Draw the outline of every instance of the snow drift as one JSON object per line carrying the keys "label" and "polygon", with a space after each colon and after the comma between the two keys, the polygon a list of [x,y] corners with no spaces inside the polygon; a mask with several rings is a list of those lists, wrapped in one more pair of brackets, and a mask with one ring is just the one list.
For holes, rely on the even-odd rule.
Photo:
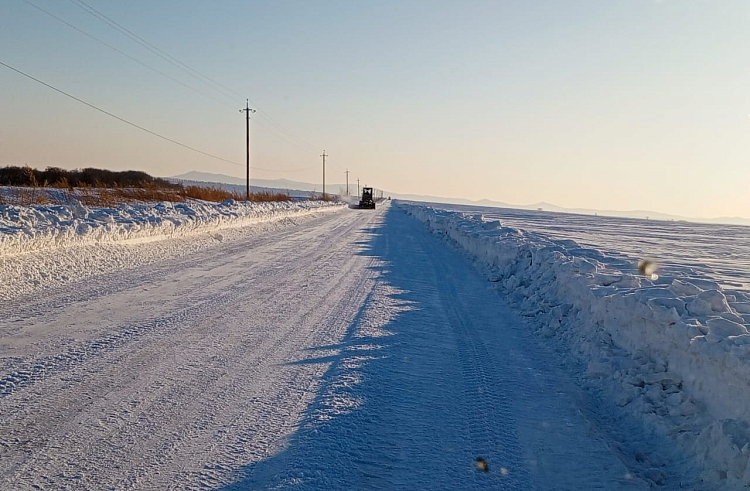
{"label": "snow drift", "polygon": [[481,263],[487,275],[507,293],[509,300],[532,324],[540,335],[558,340],[569,349],[577,364],[585,366],[585,380],[605,391],[617,405],[643,419],[647,426],[670,436],[695,455],[703,465],[703,480],[726,489],[746,489],[750,476],[750,293],[739,291],[727,292],[713,279],[690,276],[646,276],[639,272],[637,257],[631,261],[610,257],[597,250],[582,247],[572,240],[558,240],[518,229],[505,227],[497,220],[487,221],[482,216],[436,209],[428,206],[398,203],[402,209],[422,221],[434,232],[448,237]]}
{"label": "snow drift", "polygon": [[314,201],[254,203],[244,203],[228,200],[219,204],[200,201],[180,203],[163,202],[145,205],[124,205],[118,208],[85,207],[80,204],[52,206],[0,206],[0,256],[4,256],[76,245],[85,245],[97,243],[124,243],[138,241],[151,241],[171,237],[176,237],[233,227],[238,227],[316,212],[336,211],[344,208],[345,204]]}

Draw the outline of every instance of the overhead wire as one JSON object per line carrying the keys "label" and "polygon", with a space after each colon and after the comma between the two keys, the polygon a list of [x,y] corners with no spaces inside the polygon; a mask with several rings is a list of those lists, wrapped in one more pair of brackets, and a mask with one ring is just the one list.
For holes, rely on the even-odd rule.
{"label": "overhead wire", "polygon": [[20,70],[1,61],[0,64],[19,74],[47,87],[72,99],[124,123],[167,141],[206,156],[232,164],[242,166],[243,164],[200,150],[196,148],[160,134],[123,118],[79,98]]}
{"label": "overhead wire", "polygon": [[[125,27],[116,21],[91,6],[83,0],[69,0],[77,6],[121,33],[166,61],[216,90],[226,97],[234,99],[234,97],[227,94],[230,93],[243,98],[244,96],[237,91],[211,78],[176,58]],[[316,146],[299,137],[275,120],[265,111],[253,102],[253,104],[261,115],[278,128],[282,132],[292,139],[292,141],[282,140],[301,149],[295,142],[316,150]],[[260,125],[272,132],[274,131],[262,124]]]}
{"label": "overhead wire", "polygon": [[253,167],[251,165],[251,169],[263,171],[274,172],[291,173],[296,172],[300,172],[318,167],[317,163],[316,165],[306,167],[302,168],[290,169],[283,170],[277,169],[269,169],[265,168]]}
{"label": "overhead wire", "polygon": [[20,0],[23,2],[53,18],[64,24],[78,32],[137,63],[160,75],[161,75],[178,84],[204,96],[216,102],[232,108],[233,106],[175,78],[164,72],[147,64],[112,45],[94,36],[72,24],[41,7],[28,0]]}
{"label": "overhead wire", "polygon": [[303,139],[297,136],[275,120],[267,113],[259,107],[250,98],[250,100],[257,109],[259,114],[268,119],[271,123],[275,125],[279,128],[284,132],[289,135],[300,143],[305,145],[311,149],[317,151],[317,147]]}
{"label": "overhead wire", "polygon": [[[161,58],[184,71],[188,70],[196,74],[187,73],[195,78],[201,77],[206,80],[198,79],[226,97],[230,97],[226,92],[218,89],[210,83],[223,87],[225,90],[241,96],[238,92],[208,77],[186,64],[175,58],[92,7],[82,0],[69,0],[90,14],[128,37]],[[102,40],[28,0],[21,1],[102,45],[164,77],[213,101],[228,107],[232,107],[227,103],[218,99],[203,91],[181,81]],[[308,150],[299,145],[304,145],[312,149],[317,149],[314,145],[297,136],[275,120],[266,112],[258,108],[259,115],[265,118],[270,123],[283,132],[279,132],[255,118],[255,123],[269,131],[269,133],[285,143],[304,151]],[[28,77],[93,108],[160,138],[209,156],[237,165],[243,165],[236,162],[221,158],[186,145],[135,124],[97,107],[37,79],[30,76]],[[260,170],[272,172],[298,172],[316,167],[316,165],[297,169],[270,169],[251,167],[256,170]],[[25,76],[29,75],[8,65],[3,64]]]}
{"label": "overhead wire", "polygon": [[[239,166],[244,166],[245,164],[227,159],[196,148],[163,135],[114,114],[52,85],[6,63],[0,61],[1,65],[23,76],[49,88],[91,108],[122,122],[159,138],[200,154],[228,163]],[[251,169],[263,171],[276,172],[299,172],[317,167],[317,165],[302,168],[290,169],[271,169],[251,166]]]}
{"label": "overhead wire", "polygon": [[[122,122],[159,138],[211,158],[235,165],[244,167],[245,164],[227,159],[196,148],[158,133],[114,114],[52,85],[6,63],[0,61],[1,65],[23,76],[49,88],[91,108]],[[299,172],[317,167],[317,165],[307,167],[294,169],[270,169],[251,166],[251,169],[263,171],[276,172]]]}
{"label": "overhead wire", "polygon": [[[232,108],[235,107],[222,100],[218,99],[203,91],[185,83],[154,67],[134,57],[114,46],[81,29],[65,20],[28,0],[20,0],[23,2],[51,17],[100,44],[145,67],[160,75],[209,99],[226,107]],[[268,130],[270,134],[278,138],[280,141],[304,151],[308,150],[295,142],[286,138],[267,125],[256,119],[256,124]],[[268,120],[273,122],[280,127],[282,126],[271,119],[270,115],[260,110]],[[305,142],[298,138],[297,141]],[[316,147],[310,146],[311,150]]]}
{"label": "overhead wire", "polygon": [[[93,8],[82,0],[70,0],[70,2],[77,6],[96,18],[105,23],[122,34],[172,65],[186,73],[196,78],[205,84],[221,93],[226,97],[233,99],[235,98],[216,86],[221,84],[214,83],[207,77],[201,74],[198,76],[190,72],[200,73],[195,70],[180,62],[150,43],[118,23],[104,14]],[[236,95],[243,97],[240,93]]]}

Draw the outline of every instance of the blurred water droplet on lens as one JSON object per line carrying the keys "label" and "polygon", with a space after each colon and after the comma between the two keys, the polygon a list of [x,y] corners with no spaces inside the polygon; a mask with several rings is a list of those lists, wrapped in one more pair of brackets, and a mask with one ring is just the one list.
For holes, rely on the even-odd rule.
{"label": "blurred water droplet on lens", "polygon": [[652,280],[658,279],[658,275],[656,273],[658,266],[656,262],[646,259],[641,259],[638,264],[638,268],[642,275]]}

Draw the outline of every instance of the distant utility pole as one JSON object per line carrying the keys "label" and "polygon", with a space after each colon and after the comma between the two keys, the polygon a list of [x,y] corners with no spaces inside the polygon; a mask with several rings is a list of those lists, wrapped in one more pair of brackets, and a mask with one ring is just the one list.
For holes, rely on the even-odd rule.
{"label": "distant utility pole", "polygon": [[361,179],[357,178],[357,190],[358,188],[357,196],[360,196],[360,180]]}
{"label": "distant utility pole", "polygon": [[326,153],[324,149],[321,155],[323,159],[323,194],[322,194],[324,201],[326,196],[325,189],[325,160],[328,155]]}
{"label": "distant utility pole", "polygon": [[246,182],[246,198],[248,202],[250,199],[250,113],[255,113],[257,110],[249,108],[249,100],[246,100],[246,108],[239,110],[246,113],[246,174],[247,177]]}
{"label": "distant utility pole", "polygon": [[349,196],[348,180],[350,171],[348,169],[345,171],[346,177],[346,195]]}

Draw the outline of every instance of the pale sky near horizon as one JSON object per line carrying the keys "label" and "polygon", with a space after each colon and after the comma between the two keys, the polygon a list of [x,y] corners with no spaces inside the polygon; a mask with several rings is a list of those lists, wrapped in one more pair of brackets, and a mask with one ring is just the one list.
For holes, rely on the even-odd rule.
{"label": "pale sky near horizon", "polygon": [[366,183],[393,192],[495,200],[516,204],[546,201],[560,206],[620,210],[644,209],[693,217],[750,216],[750,3],[742,1],[644,0],[578,1],[312,1],[83,0],[89,5],[182,62],[238,93],[223,94],[161,59],[80,8],[73,0],[33,0],[29,1],[201,93],[195,92],[117,53],[20,0],[0,1],[0,61],[157,133],[241,164],[233,165],[186,150],[116,121],[1,66],[0,165],[131,168],[166,177],[193,170],[244,177],[244,96],[265,113],[253,115],[251,164],[256,178],[320,182],[320,152],[327,150],[327,183],[343,182],[346,167]]}

